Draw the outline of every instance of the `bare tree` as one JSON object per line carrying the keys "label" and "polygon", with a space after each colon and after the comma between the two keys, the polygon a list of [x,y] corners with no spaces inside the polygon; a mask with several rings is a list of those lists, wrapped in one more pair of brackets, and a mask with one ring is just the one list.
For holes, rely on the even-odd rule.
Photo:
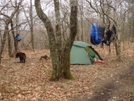
{"label": "bare tree", "polygon": [[34,50],[34,40],[33,27],[33,9],[32,0],[30,0],[30,13],[29,11],[30,19],[30,26],[31,38],[32,49]]}
{"label": "bare tree", "polygon": [[[11,30],[13,37],[14,38],[15,38],[16,35],[19,34],[19,24],[18,26],[19,20],[19,14],[20,12],[21,11],[17,10],[16,15],[15,21],[16,25],[15,26],[17,27],[14,28],[14,24],[12,20],[11,26],[12,24],[11,28],[12,30]],[[17,53],[19,49],[18,45],[18,41],[14,39],[14,41],[14,45],[15,49],[13,53],[13,55]],[[15,0],[15,6],[17,6],[17,0]],[[17,30],[15,31],[13,30],[15,29]],[[17,8],[19,9],[21,7]],[[11,54],[11,51],[10,52]]]}
{"label": "bare tree", "polygon": [[45,26],[47,30],[47,33],[49,37],[49,43],[51,56],[52,60],[53,68],[52,76],[51,76],[50,80],[57,81],[62,76],[67,79],[73,79],[73,77],[70,71],[70,53],[71,47],[75,38],[77,31],[77,2],[79,1],[75,0],[70,0],[71,7],[70,22],[70,34],[65,43],[65,45],[63,44],[61,30],[60,14],[59,1],[60,0],[54,0],[54,4],[55,12],[56,21],[55,30],[56,30],[54,33],[54,28],[53,28],[51,23],[49,19],[46,14],[42,11],[40,3],[40,0],[35,0],[35,5],[36,11],[40,19],[41,19]]}
{"label": "bare tree", "polygon": [[[14,16],[19,9],[19,5],[21,4],[23,0],[21,0],[15,8],[13,12],[12,12],[10,16],[3,14],[5,13],[0,12],[0,15],[3,15],[6,19],[7,20],[2,19],[5,21],[5,25],[4,32],[1,44],[0,55],[0,62],[1,64],[1,59],[3,51],[5,44],[7,36],[9,33],[9,24],[11,23],[12,25],[12,20]],[[6,6],[5,5],[5,7],[6,7]]]}

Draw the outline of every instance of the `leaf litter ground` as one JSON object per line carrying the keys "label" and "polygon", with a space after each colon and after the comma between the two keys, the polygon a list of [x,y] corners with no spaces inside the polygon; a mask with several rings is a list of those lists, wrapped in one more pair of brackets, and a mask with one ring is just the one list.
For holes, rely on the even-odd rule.
{"label": "leaf litter ground", "polygon": [[25,64],[21,63],[16,63],[20,60],[16,58],[9,58],[5,52],[2,59],[2,63],[0,66],[0,101],[134,101],[134,65],[133,61],[134,59],[133,54],[133,50],[131,49],[122,52],[122,61],[116,61],[116,57],[115,52],[113,49],[111,54],[108,53],[108,49],[103,49],[98,47],[94,47],[99,53],[104,60],[106,62],[103,64],[99,63],[95,63],[91,65],[71,65],[71,72],[76,80],[70,80],[60,79],[59,81],[55,82],[49,81],[50,75],[51,77],[52,68],[51,59],[48,59],[50,60],[44,62],[45,66],[44,67],[40,61],[39,63],[39,60],[40,56],[45,55],[50,55],[49,50],[38,50],[32,51],[26,50],[22,51],[25,52],[27,56],[27,59]]}

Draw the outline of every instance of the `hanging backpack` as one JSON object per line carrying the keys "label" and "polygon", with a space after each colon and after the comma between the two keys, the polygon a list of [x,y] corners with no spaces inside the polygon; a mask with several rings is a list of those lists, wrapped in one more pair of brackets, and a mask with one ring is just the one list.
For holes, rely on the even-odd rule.
{"label": "hanging backpack", "polygon": [[104,35],[105,27],[101,25],[98,25],[94,23],[91,25],[90,36],[90,40],[93,45],[97,45],[101,43],[102,42],[103,42]]}
{"label": "hanging backpack", "polygon": [[21,37],[18,33],[15,38],[15,40],[20,41],[21,41]]}
{"label": "hanging backpack", "polygon": [[116,31],[116,27],[113,25],[111,29],[111,30],[106,31],[105,35],[104,40],[103,42],[107,45],[110,46],[111,42],[115,40]]}

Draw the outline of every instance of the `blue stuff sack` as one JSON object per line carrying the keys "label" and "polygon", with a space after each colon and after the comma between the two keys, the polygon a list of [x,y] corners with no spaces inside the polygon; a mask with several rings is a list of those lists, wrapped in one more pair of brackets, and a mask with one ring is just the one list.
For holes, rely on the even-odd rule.
{"label": "blue stuff sack", "polygon": [[102,42],[103,42],[104,35],[105,27],[104,26],[98,25],[94,23],[93,23],[91,27],[90,33],[90,37],[91,39],[90,40],[92,44],[97,45],[101,43]]}

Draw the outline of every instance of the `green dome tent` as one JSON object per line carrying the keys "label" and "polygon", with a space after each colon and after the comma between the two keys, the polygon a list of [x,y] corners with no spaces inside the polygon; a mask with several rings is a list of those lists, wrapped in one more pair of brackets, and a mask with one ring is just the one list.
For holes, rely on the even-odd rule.
{"label": "green dome tent", "polygon": [[94,62],[94,58],[96,58],[100,60],[102,60],[98,53],[87,43],[80,41],[74,41],[73,45],[71,49],[70,56],[70,64],[92,64]]}

